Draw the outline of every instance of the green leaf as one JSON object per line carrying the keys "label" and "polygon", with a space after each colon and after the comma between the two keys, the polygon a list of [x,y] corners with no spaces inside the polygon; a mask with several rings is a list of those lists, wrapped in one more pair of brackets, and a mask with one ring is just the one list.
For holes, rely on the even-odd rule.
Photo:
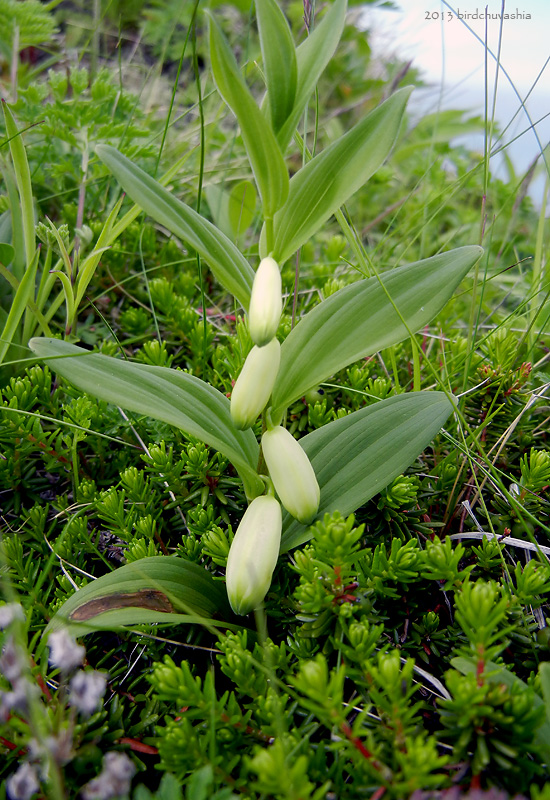
{"label": "green leaf", "polygon": [[[123,196],[117,202],[111,211],[103,227],[96,243],[91,253],[87,255],[80,265],[78,271],[75,289],[75,309],[78,309],[90,282],[104,252],[108,249],[112,234],[113,227],[123,202]],[[74,320],[70,319],[71,325]]]}
{"label": "green leaf", "polygon": [[234,113],[238,121],[244,143],[261,198],[264,216],[270,219],[286,200],[289,186],[288,173],[281,151],[269,124],[256,103],[242,76],[234,57],[221,30],[213,17],[209,17],[211,66],[217,88],[221,96]]}
{"label": "green leaf", "polygon": [[125,191],[148,215],[167,228],[200,254],[222,286],[234,295],[244,308],[248,308],[254,272],[238,248],[211,223],[184,203],[176,198],[156,181],[113,147],[106,145],[97,145],[96,152],[121,185]]}
{"label": "green leaf", "polygon": [[61,281],[63,289],[67,313],[67,322],[66,331],[70,331],[70,320],[74,319],[76,308],[75,310],[74,295],[74,288],[68,275],[61,270],[52,270],[51,273],[55,275]]}
{"label": "green leaf", "polygon": [[26,268],[25,245],[25,238],[21,206],[14,173],[7,163],[1,171],[5,183],[8,206],[8,210],[0,217],[0,239],[4,242],[11,242],[14,248],[13,262],[11,266],[11,271],[18,281],[22,280]]}
{"label": "green leaf", "polygon": [[257,194],[254,184],[246,179],[227,189],[217,185],[208,185],[204,191],[207,199],[210,212],[217,226],[223,233],[234,241],[244,234],[252,223],[256,212]]}
{"label": "green leaf", "polygon": [[[382,164],[390,152],[398,134],[406,104],[412,88],[406,87],[396,92],[347,132],[298,171],[291,180],[287,202],[274,218],[273,258],[282,264],[323,225],[372,175]],[[262,233],[261,250],[263,256],[268,255],[264,229]]]}
{"label": "green leaf", "polygon": [[[482,248],[475,246],[467,246],[395,269],[382,275],[354,283],[336,292],[306,314],[285,340],[281,348],[281,363],[272,398],[272,419],[278,421],[288,406],[311,388],[351,363],[400,341],[428,324],[447,302],[460,282],[482,254]],[[389,295],[406,324],[405,326],[389,299]]]}
{"label": "green leaf", "polygon": [[[109,245],[113,243],[122,233],[142,212],[142,208],[138,205],[134,204],[117,223],[114,223],[111,229],[107,240],[105,243]],[[162,176],[158,179],[158,183],[163,187],[168,186],[181,171],[186,162],[194,152],[193,148],[188,150],[178,159],[174,161]]]}
{"label": "green leaf", "polygon": [[[186,800],[207,800],[213,796],[212,787],[214,780],[213,770],[211,764],[207,764],[193,773],[190,777],[187,789],[187,795]],[[236,798],[236,795],[231,796]]]}
{"label": "green leaf", "polygon": [[15,252],[14,247],[10,244],[4,242],[0,242],[0,262],[5,265],[9,265],[14,257]]}
{"label": "green leaf", "polygon": [[296,53],[290,29],[285,16],[275,0],[255,0],[257,19],[267,90],[267,95],[270,113],[272,129],[276,133],[280,130],[292,111],[296,94],[297,80],[297,64]]}
{"label": "green leaf", "polygon": [[22,317],[28,305],[33,302],[35,286],[35,279],[39,256],[39,252],[35,251],[32,262],[28,266],[22,279],[20,282],[12,302],[3,328],[0,334],[0,365],[4,360],[7,352],[11,343],[15,340],[18,327]]}
{"label": "green leaf", "polygon": [[33,338],[29,343],[30,349],[53,369],[80,389],[102,400],[175,426],[206,443],[227,457],[234,465],[243,479],[247,495],[252,498],[263,491],[263,484],[256,471],[260,447],[252,431],[238,431],[231,421],[229,400],[221,393],[200,379],[178,370],[129,362],[94,353],[60,340],[45,338]]}
{"label": "green leaf", "polygon": [[[546,701],[533,691],[533,703],[536,708],[543,706],[546,708],[546,716],[540,724],[537,730],[534,741],[541,747],[543,757],[548,764],[550,760],[550,708],[548,704],[549,698],[546,693],[548,689],[548,666],[543,662],[539,667],[544,694]],[[529,688],[527,684],[505,667],[489,661],[485,665],[484,673],[490,682],[504,684],[510,688],[514,685],[527,689]],[[473,673],[477,674],[478,663],[473,659],[460,656],[451,659],[451,665],[458,671],[465,675]]]}
{"label": "green leaf", "polygon": [[[12,341],[16,340],[15,331],[23,313],[25,307],[32,312],[31,322],[34,319],[40,326],[44,335],[49,336],[50,334],[48,323],[32,298],[32,291],[29,290],[29,286],[33,288],[36,271],[32,274],[32,268],[27,279],[27,285],[25,289],[25,275],[22,281],[18,281],[14,274],[6,268],[0,259],[0,276],[9,283],[15,296],[10,306],[9,313],[2,308],[0,312],[0,324],[6,325],[9,319],[13,319],[13,315],[19,315],[16,320],[12,322],[13,328]],[[2,339],[10,336],[6,327],[0,335],[0,345]],[[17,342],[22,341],[26,341],[25,332],[25,328],[23,326],[23,334],[21,338],[18,331]],[[38,263],[38,253],[35,253],[35,262]],[[61,293],[60,303],[64,295]],[[19,294],[21,290],[21,297]]]}
{"label": "green leaf", "polygon": [[[2,104],[9,143],[20,200],[22,225],[24,237],[25,252],[27,269],[34,258],[36,246],[34,218],[34,210],[30,172],[26,153],[21,134],[16,124],[13,116],[5,100],[2,99]],[[15,214],[15,209],[12,208],[12,218]]]}
{"label": "green leaf", "polygon": [[297,71],[297,84],[294,105],[292,111],[277,136],[281,151],[285,152],[293,136],[295,130],[320,77],[333,55],[339,42],[344,26],[347,7],[347,0],[336,0],[318,25],[314,28],[313,33],[296,49]]}
{"label": "green leaf", "polygon": [[227,623],[213,620],[212,615],[220,614],[224,620],[232,617],[224,585],[214,580],[211,574],[199,565],[178,557],[157,556],[145,558],[121,567],[81,588],[64,603],[47,626],[45,633],[67,625],[75,636],[82,636],[95,630],[118,629],[124,626],[142,624],[169,624],[194,623],[216,626],[233,627]]}
{"label": "green leaf", "polygon": [[[311,461],[321,490],[321,498],[317,518],[336,510],[345,515],[355,511],[406,469],[425,448],[438,432],[454,408],[444,392],[420,392],[394,396],[328,424],[301,438],[299,442]],[[310,529],[286,514],[283,520],[282,553],[311,539]]]}
{"label": "green leaf", "polygon": [[[547,719],[550,723],[550,662],[542,662],[539,666],[539,673],[541,688],[546,710]],[[548,742],[550,745],[550,737]]]}
{"label": "green leaf", "polygon": [[17,53],[27,48],[50,42],[57,31],[52,5],[48,3],[43,3],[38,0],[20,3],[3,0],[0,4],[0,23],[3,58],[5,49],[10,54],[12,46]]}
{"label": "green leaf", "polygon": [[234,237],[237,238],[243,234],[251,225],[255,215],[257,195],[254,184],[249,181],[243,180],[234,186],[229,193],[228,204],[228,217]]}
{"label": "green leaf", "polygon": [[235,237],[229,218],[229,191],[220,185],[211,184],[204,187],[203,191],[207,201],[211,216],[217,227],[229,238]]}

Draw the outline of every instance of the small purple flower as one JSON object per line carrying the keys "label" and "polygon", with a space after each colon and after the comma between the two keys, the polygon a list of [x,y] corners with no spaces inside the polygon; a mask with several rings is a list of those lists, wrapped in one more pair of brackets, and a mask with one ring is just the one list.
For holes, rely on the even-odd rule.
{"label": "small purple flower", "polygon": [[40,761],[46,765],[46,777],[48,770],[48,758],[51,757],[57,765],[63,766],[70,762],[74,756],[73,743],[73,729],[69,727],[62,730],[55,736],[54,735],[46,736],[40,740],[33,738],[28,741],[28,754],[29,758],[32,762],[36,762]]}
{"label": "small purple flower", "polygon": [[9,627],[15,619],[24,620],[25,617],[23,609],[21,605],[17,603],[8,603],[0,606],[0,630],[3,630]]}
{"label": "small purple flower", "polygon": [[88,716],[92,714],[97,708],[105,692],[106,688],[107,678],[106,674],[98,671],[87,671],[79,670],[71,679],[69,686],[69,703],[79,711]]}
{"label": "small purple flower", "polygon": [[62,672],[67,673],[82,665],[85,655],[85,648],[77,643],[64,627],[50,634],[48,641],[48,645],[50,649],[50,653],[49,662],[55,667],[59,668]]}
{"label": "small purple flower", "polygon": [[39,789],[39,783],[34,768],[28,763],[24,763],[18,769],[6,782],[7,791],[7,795],[10,800],[29,800]]}
{"label": "small purple flower", "polygon": [[37,692],[37,687],[29,682],[26,678],[22,677],[13,682],[13,690],[8,692],[0,692],[0,722],[6,722],[12,712],[18,711],[25,713],[28,709],[29,696]]}
{"label": "small purple flower", "polygon": [[20,679],[26,666],[25,656],[22,650],[15,642],[12,636],[7,636],[0,658],[0,673],[13,684]]}
{"label": "small purple flower", "polygon": [[83,800],[110,800],[129,794],[131,780],[136,771],[135,765],[125,753],[109,752],[104,756],[102,772],[85,786],[81,793]]}
{"label": "small purple flower", "polygon": [[8,719],[11,712],[12,706],[11,698],[12,692],[0,692],[0,723],[5,723]]}

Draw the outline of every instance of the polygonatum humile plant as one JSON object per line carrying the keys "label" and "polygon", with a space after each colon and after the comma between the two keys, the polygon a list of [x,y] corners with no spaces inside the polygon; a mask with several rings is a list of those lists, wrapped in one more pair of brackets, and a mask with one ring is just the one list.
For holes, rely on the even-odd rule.
{"label": "polygonatum humile plant", "polygon": [[[237,380],[231,401],[209,384],[186,372],[108,357],[53,338],[33,338],[28,345],[35,354],[81,390],[120,407],[174,425],[228,457],[242,480],[249,506],[236,533],[229,557],[227,582],[232,610],[243,614],[262,604],[278,555],[307,541],[313,534],[310,524],[332,510],[346,515],[358,508],[407,468],[432,439],[454,408],[452,398],[445,390],[399,394],[344,416],[295,441],[285,427],[285,410],[308,391],[348,365],[411,336],[439,313],[482,252],[478,246],[463,247],[354,282],[326,298],[304,316],[281,343],[275,335],[282,306],[279,269],[370,177],[388,156],[398,136],[410,88],[400,89],[290,177],[284,155],[318,79],[337,47],[344,23],[346,0],[337,0],[308,38],[295,49],[286,19],[274,0],[255,0],[267,93],[261,107],[255,100],[216,21],[210,17],[210,57],[215,86],[236,117],[259,194],[263,219],[259,245],[260,265],[256,273],[238,247],[210,221],[177,198],[114,148],[103,144],[96,148],[97,155],[137,205],[195,250],[221,284],[247,312],[254,345]],[[206,569],[178,557],[158,556],[127,565],[85,587],[65,603],[52,622],[53,627],[70,622],[79,632],[139,622],[172,623],[226,617],[230,614],[225,594]],[[251,424],[263,414],[262,454]]]}

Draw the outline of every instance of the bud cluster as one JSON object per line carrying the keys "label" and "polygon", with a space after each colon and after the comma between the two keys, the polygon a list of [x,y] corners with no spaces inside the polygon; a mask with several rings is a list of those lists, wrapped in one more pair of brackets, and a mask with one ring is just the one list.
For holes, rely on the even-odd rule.
{"label": "bud cluster", "polygon": [[[320,489],[312,466],[302,447],[286,429],[279,425],[268,429],[262,436],[262,448],[271,483],[280,499],[280,503],[270,494],[255,498],[242,518],[230,549],[227,563],[226,584],[230,604],[235,613],[244,615],[260,606],[269,588],[279,552],[282,527],[281,503],[288,512],[303,524],[311,524],[317,513],[320,500]],[[250,428],[266,407],[274,387],[280,363],[280,347],[276,334],[282,310],[282,283],[278,265],[270,256],[262,260],[255,276],[251,296],[249,312],[249,328],[254,345],[247,358],[233,389],[231,400],[231,416],[236,427],[242,430]]]}

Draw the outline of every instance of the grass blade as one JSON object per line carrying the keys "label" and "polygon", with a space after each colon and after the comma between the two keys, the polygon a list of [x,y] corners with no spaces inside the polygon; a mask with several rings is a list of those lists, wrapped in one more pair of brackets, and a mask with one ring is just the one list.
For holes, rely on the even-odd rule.
{"label": "grass blade", "polygon": [[33,300],[35,282],[35,278],[38,262],[39,252],[35,251],[32,263],[28,266],[15,294],[0,337],[0,365],[4,360],[10,345],[14,339],[18,326],[29,302]]}

